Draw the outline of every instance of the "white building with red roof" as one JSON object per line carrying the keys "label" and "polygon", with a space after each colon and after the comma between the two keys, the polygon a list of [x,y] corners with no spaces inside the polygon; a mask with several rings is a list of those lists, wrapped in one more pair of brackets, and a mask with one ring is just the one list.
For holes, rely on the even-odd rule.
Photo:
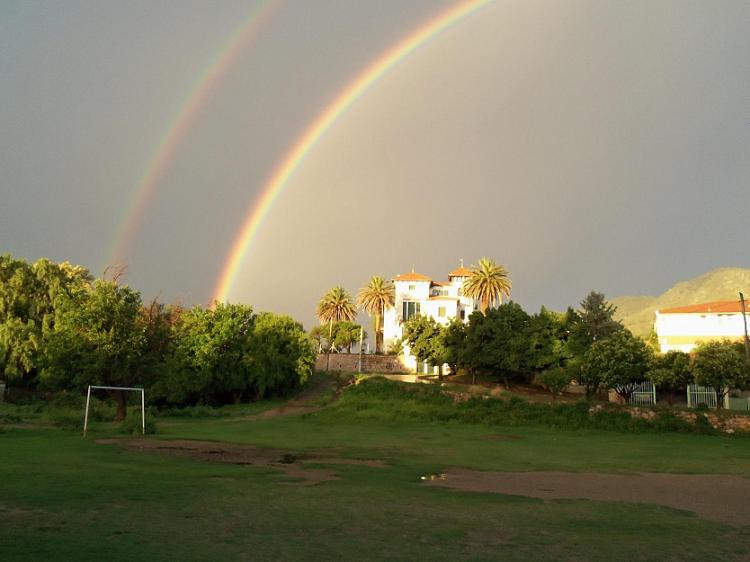
{"label": "white building with red roof", "polygon": [[724,339],[743,341],[745,334],[745,327],[741,300],[735,301],[718,301],[658,310],[656,312],[655,329],[659,343],[662,352],[673,350],[690,352],[701,342]]}
{"label": "white building with red roof", "polygon": [[[479,309],[479,301],[465,296],[463,292],[463,284],[472,272],[462,265],[450,272],[447,281],[436,281],[427,276],[414,272],[396,275],[392,280],[395,288],[395,306],[385,311],[383,327],[384,344],[387,348],[403,337],[403,324],[411,317],[419,314],[432,318],[445,326],[457,318],[467,323],[471,313]],[[405,347],[404,359],[407,367],[416,368],[416,360]]]}

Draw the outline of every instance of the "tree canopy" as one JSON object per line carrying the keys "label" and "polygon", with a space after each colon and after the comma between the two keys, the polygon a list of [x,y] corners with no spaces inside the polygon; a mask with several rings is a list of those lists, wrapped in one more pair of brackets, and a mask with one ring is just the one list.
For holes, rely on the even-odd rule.
{"label": "tree canopy", "polygon": [[489,307],[497,303],[502,303],[502,295],[509,297],[512,285],[508,272],[504,266],[497,264],[492,260],[486,257],[479,260],[478,265],[471,268],[471,273],[464,283],[463,287],[463,291],[466,296],[479,300],[481,310],[484,314]]}

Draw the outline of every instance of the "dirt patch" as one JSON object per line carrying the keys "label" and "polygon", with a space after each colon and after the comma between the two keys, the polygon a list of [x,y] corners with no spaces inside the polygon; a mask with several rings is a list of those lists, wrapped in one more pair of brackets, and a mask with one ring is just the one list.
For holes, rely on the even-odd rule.
{"label": "dirt patch", "polygon": [[126,438],[122,439],[100,439],[95,442],[101,444],[115,444],[132,451],[148,452],[212,462],[270,467],[282,471],[288,476],[301,479],[301,484],[306,485],[338,479],[338,473],[334,470],[322,468],[307,468],[305,464],[342,465],[353,465],[373,467],[384,467],[388,465],[383,461],[372,459],[357,459],[343,458],[328,452],[306,452],[302,453],[286,450],[254,447],[249,445],[243,445],[227,443],[184,440],[163,440],[139,438]]}
{"label": "dirt patch", "polygon": [[445,487],[466,491],[490,492],[547,499],[582,499],[656,504],[693,512],[703,518],[733,525],[750,525],[750,479],[727,475],[702,475],[651,473],[621,474],[546,472],[534,472],[508,473],[479,471],[460,468],[450,468],[445,471],[445,478],[426,479],[426,485]]}

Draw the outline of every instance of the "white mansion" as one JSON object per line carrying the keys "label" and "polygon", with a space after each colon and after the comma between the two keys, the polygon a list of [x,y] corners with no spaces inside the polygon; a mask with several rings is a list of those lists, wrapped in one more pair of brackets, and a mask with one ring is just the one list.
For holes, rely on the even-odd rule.
{"label": "white mansion", "polygon": [[[428,277],[414,272],[397,275],[393,280],[395,291],[395,307],[385,310],[383,326],[384,345],[386,349],[403,336],[403,323],[412,317],[419,314],[432,318],[442,324],[448,324],[456,317],[467,323],[471,313],[479,309],[479,301],[463,295],[463,284],[472,271],[462,266],[449,273],[447,282],[435,281]],[[417,368],[416,360],[405,346],[404,359],[405,366],[411,369]]]}

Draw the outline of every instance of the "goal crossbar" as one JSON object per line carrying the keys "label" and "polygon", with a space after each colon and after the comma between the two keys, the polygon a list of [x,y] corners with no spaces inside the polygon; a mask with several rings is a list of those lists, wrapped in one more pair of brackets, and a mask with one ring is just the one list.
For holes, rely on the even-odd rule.
{"label": "goal crossbar", "polygon": [[141,396],[142,429],[142,434],[145,434],[145,392],[144,388],[134,387],[121,387],[109,386],[89,385],[87,392],[86,406],[84,420],[83,437],[86,438],[87,431],[89,411],[91,392],[92,389],[97,390],[118,390],[140,392]]}

